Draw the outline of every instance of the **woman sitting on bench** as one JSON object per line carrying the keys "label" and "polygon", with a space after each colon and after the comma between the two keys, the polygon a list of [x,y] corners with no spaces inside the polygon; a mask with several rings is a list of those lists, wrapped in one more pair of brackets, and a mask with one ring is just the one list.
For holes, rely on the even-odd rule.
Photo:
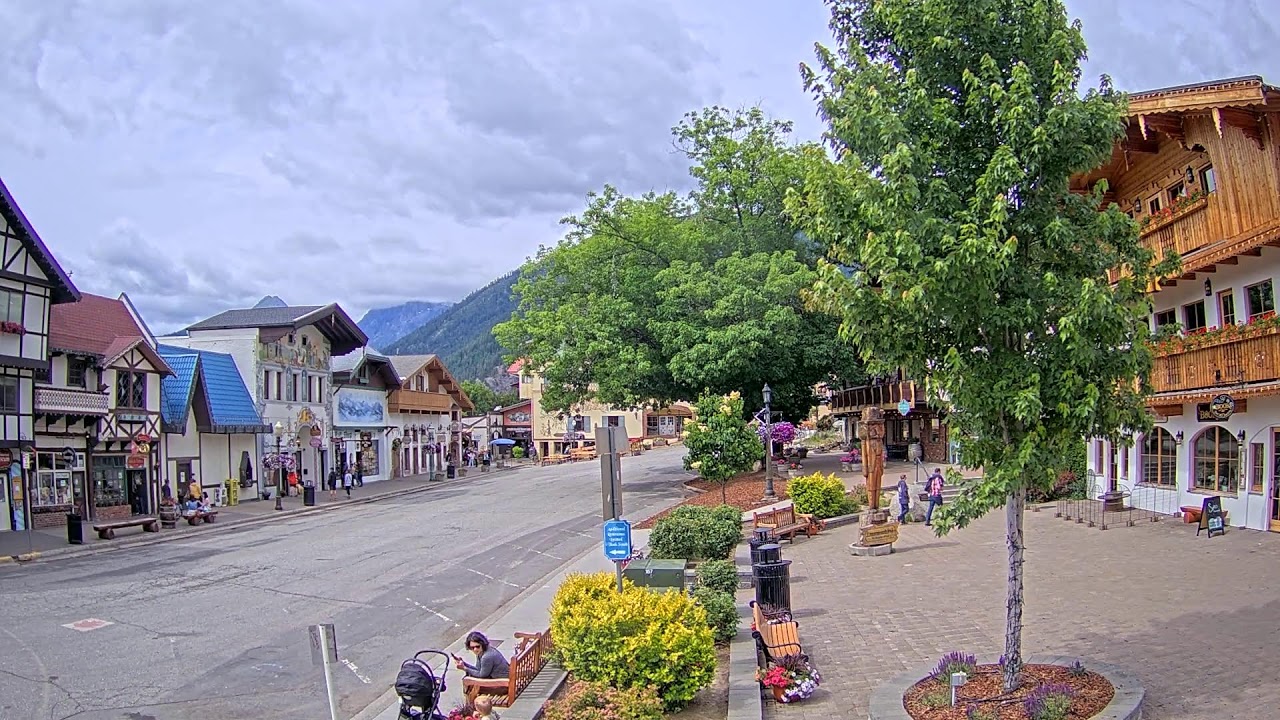
{"label": "woman sitting on bench", "polygon": [[463,670],[466,676],[483,679],[492,678],[508,678],[510,671],[509,663],[499,650],[491,646],[487,638],[481,632],[473,631],[466,636],[466,646],[477,656],[477,664],[473,666],[458,656],[454,656],[455,664],[458,669]]}

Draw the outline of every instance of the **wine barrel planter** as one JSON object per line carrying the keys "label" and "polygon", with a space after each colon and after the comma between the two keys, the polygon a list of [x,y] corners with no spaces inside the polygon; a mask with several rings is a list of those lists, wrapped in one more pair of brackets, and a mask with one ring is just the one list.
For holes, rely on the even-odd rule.
{"label": "wine barrel planter", "polygon": [[176,506],[162,506],[159,511],[159,515],[160,523],[162,528],[176,528],[178,514]]}

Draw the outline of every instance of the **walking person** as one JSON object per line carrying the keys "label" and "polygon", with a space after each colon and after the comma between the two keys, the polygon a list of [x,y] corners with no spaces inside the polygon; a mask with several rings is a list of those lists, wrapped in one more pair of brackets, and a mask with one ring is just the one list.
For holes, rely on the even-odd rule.
{"label": "walking person", "polygon": [[931,526],[931,520],[934,508],[943,505],[943,491],[944,481],[940,468],[935,468],[927,482],[927,486],[929,502],[925,524],[927,526]]}
{"label": "walking person", "polygon": [[337,500],[337,489],[339,481],[339,474],[337,468],[336,468],[331,468],[327,479],[327,483],[329,492],[329,496],[331,500]]}
{"label": "walking person", "polygon": [[354,483],[354,478],[350,467],[348,467],[343,477],[342,483],[348,499],[351,497],[351,490]]}
{"label": "walking person", "polygon": [[900,507],[898,518],[899,524],[904,523],[910,507],[910,491],[906,474],[902,474],[897,484],[898,499]]}

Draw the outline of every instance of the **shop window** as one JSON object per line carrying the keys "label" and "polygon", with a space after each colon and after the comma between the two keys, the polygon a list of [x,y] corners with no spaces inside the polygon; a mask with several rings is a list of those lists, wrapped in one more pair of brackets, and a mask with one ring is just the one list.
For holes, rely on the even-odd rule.
{"label": "shop window", "polygon": [[1212,492],[1235,494],[1240,474],[1240,444],[1236,437],[1227,429],[1219,426],[1211,426],[1200,433],[1193,443],[1194,489]]}
{"label": "shop window", "polygon": [[3,316],[4,321],[22,324],[23,320],[23,293],[13,290],[0,288],[0,312]]}
{"label": "shop window", "polygon": [[1275,312],[1274,296],[1272,279],[1268,279],[1260,283],[1246,287],[1247,308],[1250,322],[1259,316],[1269,312]]}
{"label": "shop window", "polygon": [[94,506],[101,507],[125,506],[129,504],[126,492],[125,481],[125,457],[121,455],[101,455],[93,457],[92,470],[94,490]]}
{"label": "shop window", "polygon": [[1155,428],[1144,437],[1141,455],[1141,481],[1145,484],[1170,487],[1176,486],[1176,458],[1177,446],[1174,437],[1164,428]]}
{"label": "shop window", "polygon": [[32,502],[35,507],[71,506],[74,499],[74,487],[72,483],[72,468],[63,459],[60,452],[37,452],[37,471],[35,475],[35,486],[32,493]]}
{"label": "shop window", "polygon": [[1265,447],[1263,443],[1252,443],[1250,446],[1250,461],[1249,491],[1253,493],[1261,493],[1263,489],[1263,481],[1265,462],[1264,456],[1265,452]]}
{"label": "shop window", "polygon": [[1172,309],[1161,311],[1155,314],[1155,325],[1157,330],[1165,326],[1176,325],[1177,321],[1176,316],[1176,311]]}
{"label": "shop window", "polygon": [[1209,165],[1200,171],[1201,183],[1201,189],[1205,194],[1216,192],[1216,176],[1215,171],[1212,165]]}
{"label": "shop window", "polygon": [[659,431],[659,417],[654,415],[649,415],[646,419],[646,435],[651,435],[649,436],[657,435]]}
{"label": "shop window", "polygon": [[624,427],[623,416],[610,415],[605,418],[607,427],[613,428],[616,427]]}
{"label": "shop window", "polygon": [[1205,306],[1203,300],[1200,300],[1190,304],[1183,306],[1184,326],[1185,330],[1190,331],[1203,330],[1206,326]]}
{"label": "shop window", "polygon": [[11,376],[0,377],[0,414],[18,414],[20,410],[19,391],[19,378]]}
{"label": "shop window", "polygon": [[1236,323],[1236,315],[1234,299],[1234,295],[1232,290],[1226,290],[1218,293],[1219,317],[1220,325],[1224,326]]}

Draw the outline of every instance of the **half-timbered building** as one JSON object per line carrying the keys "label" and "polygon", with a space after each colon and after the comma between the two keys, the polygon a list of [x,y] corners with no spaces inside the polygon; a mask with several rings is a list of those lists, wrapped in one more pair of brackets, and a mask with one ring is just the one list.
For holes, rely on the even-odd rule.
{"label": "half-timbered building", "polygon": [[[0,531],[23,530],[31,527],[33,492],[37,499],[44,495],[36,485],[35,380],[49,372],[49,329],[51,308],[78,300],[81,296],[68,275],[49,251],[4,184],[0,181],[0,349]],[[66,497],[70,489],[69,484],[59,491]]]}
{"label": "half-timbered building", "polygon": [[400,377],[400,387],[392,391],[388,403],[393,451],[394,475],[403,476],[443,472],[447,458],[462,458],[463,439],[462,414],[474,410],[474,404],[438,356],[430,354],[393,356],[388,358]]}
{"label": "half-timbered building", "polygon": [[363,483],[394,478],[396,467],[392,446],[397,444],[392,432],[395,428],[389,410],[389,395],[402,387],[398,373],[390,359],[367,349],[332,359],[332,406],[334,459],[341,474],[350,467]]}

